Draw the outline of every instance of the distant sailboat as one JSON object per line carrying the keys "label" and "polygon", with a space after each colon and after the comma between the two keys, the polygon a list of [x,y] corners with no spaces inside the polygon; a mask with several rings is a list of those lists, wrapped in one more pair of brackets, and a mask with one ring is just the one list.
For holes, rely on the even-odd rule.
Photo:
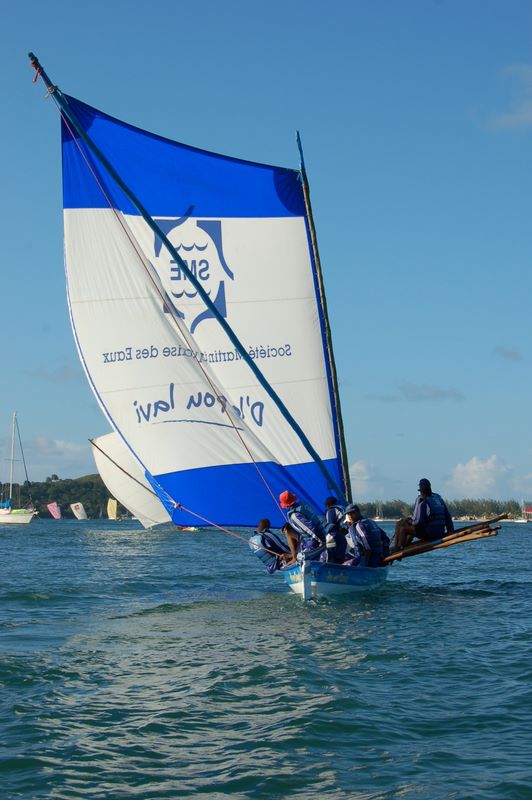
{"label": "distant sailboat", "polygon": [[62,519],[61,509],[56,501],[47,504],[47,508],[52,517],[56,520]]}
{"label": "distant sailboat", "polygon": [[104,483],[112,495],[139,520],[144,528],[148,529],[160,524],[171,522],[170,516],[148,483],[138,462],[124,443],[120,436],[115,433],[110,433],[91,440],[92,451],[98,471]]}
{"label": "distant sailboat", "polygon": [[15,459],[15,441],[18,440],[22,460],[24,467],[26,481],[28,481],[28,477],[17,418],[15,411],[12,418],[11,447],[10,457],[9,490],[8,499],[4,502],[0,503],[0,524],[27,524],[31,522],[36,513],[32,503],[31,508],[26,508],[22,509],[13,507],[13,475]]}
{"label": "distant sailboat", "polygon": [[120,518],[118,514],[118,505],[117,500],[113,498],[109,498],[107,504],[107,513],[108,519],[115,521],[120,521]]}
{"label": "distant sailboat", "polygon": [[82,503],[78,502],[69,505],[77,520],[85,520],[88,518],[86,512]]}

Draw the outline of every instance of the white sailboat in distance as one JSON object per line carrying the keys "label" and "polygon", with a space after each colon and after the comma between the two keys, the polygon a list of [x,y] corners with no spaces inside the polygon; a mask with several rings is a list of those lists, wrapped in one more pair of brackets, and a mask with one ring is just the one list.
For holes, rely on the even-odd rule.
{"label": "white sailboat in distance", "polygon": [[76,519],[81,520],[87,520],[88,518],[86,512],[82,503],[80,502],[76,502],[72,504],[71,503],[70,507]]}
{"label": "white sailboat in distance", "polygon": [[15,442],[18,441],[22,461],[24,468],[26,482],[28,477],[17,418],[16,412],[14,412],[12,417],[11,438],[9,481],[9,492],[7,500],[0,503],[0,524],[4,525],[21,524],[29,524],[37,513],[32,504],[30,508],[15,508],[13,505],[13,488],[15,453]]}

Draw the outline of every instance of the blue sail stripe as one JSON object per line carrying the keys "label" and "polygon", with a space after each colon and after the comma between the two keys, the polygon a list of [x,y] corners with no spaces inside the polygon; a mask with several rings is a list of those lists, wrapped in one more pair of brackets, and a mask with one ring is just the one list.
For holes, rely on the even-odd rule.
{"label": "blue sail stripe", "polygon": [[[298,171],[249,162],[190,147],[147,132],[109,116],[73,98],[65,96],[71,111],[94,142],[108,157],[124,182],[138,196],[142,197],[144,206],[152,217],[190,215],[195,217],[238,218],[265,218],[305,216],[304,200]],[[107,208],[108,204],[79,150],[80,146],[119,210],[137,216],[138,211],[103,169],[99,169],[83,141],[63,123],[62,128],[63,150],[63,192],[65,208]],[[198,182],[197,173],[205,174],[205,181]]]}
{"label": "blue sail stripe", "polygon": [[[201,523],[195,515],[174,506],[169,498],[174,498],[192,511],[197,511],[205,518],[215,523],[222,519],[226,525],[245,526],[256,526],[260,518],[269,517],[273,527],[281,527],[286,520],[263,482],[257,474],[257,467],[253,464],[246,463],[221,466],[200,468],[153,476],[146,472],[146,477],[176,525],[197,525]],[[284,466],[270,462],[263,462],[258,465],[276,500],[282,491],[289,489],[300,499],[310,503],[318,513],[323,511],[325,498],[331,494],[331,487],[327,486],[319,467],[313,462]],[[336,482],[340,482],[340,478],[337,460],[331,459],[324,462]]]}

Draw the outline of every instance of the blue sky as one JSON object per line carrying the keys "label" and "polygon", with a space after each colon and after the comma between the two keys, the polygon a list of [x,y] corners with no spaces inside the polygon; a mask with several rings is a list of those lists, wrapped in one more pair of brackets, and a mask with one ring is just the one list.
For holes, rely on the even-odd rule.
{"label": "blue sky", "polygon": [[53,80],[66,92],[138,126],[196,146],[260,162],[298,167],[295,130],[302,135],[329,306],[355,495],[358,499],[415,498],[418,478],[426,475],[446,497],[532,498],[532,440],[528,423],[532,387],[529,298],[531,293],[532,5],[529,1],[454,0],[274,1],[269,3],[162,0],[156,4],[110,0],[79,4],[53,1],[4,6],[0,53],[3,79],[0,218],[3,232],[1,337],[4,364],[0,402],[0,452],[4,454],[12,410],[18,410],[31,480],[41,480],[53,473],[66,478],[95,472],[87,439],[109,430],[81,372],[70,328],[64,287],[59,119],[41,84],[33,84],[26,53],[33,49]]}

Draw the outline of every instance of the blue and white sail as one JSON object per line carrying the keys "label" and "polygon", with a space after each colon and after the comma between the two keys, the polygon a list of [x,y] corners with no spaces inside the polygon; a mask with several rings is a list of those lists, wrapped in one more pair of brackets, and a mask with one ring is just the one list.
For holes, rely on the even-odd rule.
{"label": "blue and white sail", "polygon": [[[326,496],[343,484],[338,427],[334,407],[330,366],[325,347],[323,313],[318,294],[302,187],[298,171],[238,160],[170,141],[121,122],[72,98],[64,98],[69,110],[62,123],[65,248],[69,306],[78,351],[94,393],[113,427],[138,459],[176,524],[198,524],[198,517],[224,524],[251,525],[265,515],[277,526],[283,519],[275,499],[287,487],[319,508]],[[172,254],[84,140],[83,131],[134,194],[210,298],[210,308]],[[236,347],[235,336],[311,443],[322,464],[309,456],[309,450]],[[220,326],[220,318],[228,324],[232,337]]]}

